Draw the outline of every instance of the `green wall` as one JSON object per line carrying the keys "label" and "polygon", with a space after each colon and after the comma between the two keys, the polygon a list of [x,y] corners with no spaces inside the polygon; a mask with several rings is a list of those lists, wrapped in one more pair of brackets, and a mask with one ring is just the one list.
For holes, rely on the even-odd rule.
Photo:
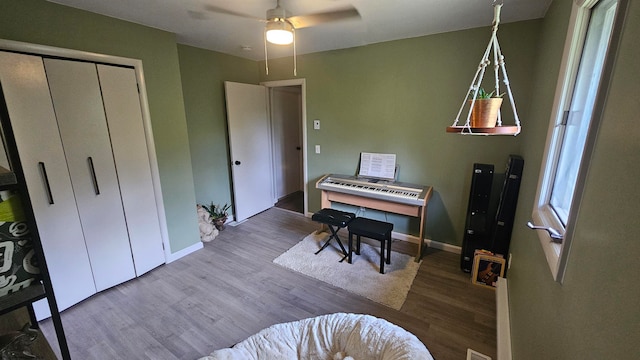
{"label": "green wall", "polygon": [[198,203],[207,205],[213,202],[217,204],[231,203],[231,181],[229,160],[224,87],[224,81],[230,81],[257,84],[259,75],[256,62],[220,53],[183,45],[178,45],[183,92],[185,100],[185,109],[188,122],[189,141],[194,178],[195,194]]}
{"label": "green wall", "polygon": [[193,176],[191,164],[177,49],[174,34],[127,22],[39,0],[1,0],[0,5],[0,38],[31,43],[132,58],[142,59],[155,142],[171,250],[175,252],[199,242],[194,193]]}
{"label": "green wall", "polygon": [[509,273],[509,288],[514,359],[637,359],[640,339],[640,314],[637,303],[640,298],[640,287],[638,283],[640,243],[637,239],[640,229],[640,193],[638,189],[640,144],[637,116],[640,111],[638,96],[640,72],[640,50],[637,39],[640,32],[640,3],[631,1],[605,110],[590,166],[563,284],[554,282],[536,233],[523,226],[531,216],[553,100],[571,8],[571,1],[554,1],[543,22],[538,60],[535,71],[529,132],[523,138],[523,154],[526,162],[511,247],[513,263]]}
{"label": "green wall", "polygon": [[[400,181],[434,186],[434,195],[429,204],[426,237],[437,241],[460,245],[462,241],[473,163],[495,164],[497,174],[503,174],[509,154],[519,154],[523,136],[464,136],[445,133],[445,128],[452,124],[468,89],[490,37],[490,28],[475,29],[382,43],[368,46],[298,56],[298,77],[306,79],[307,93],[308,164],[309,178],[309,211],[317,211],[320,206],[320,195],[314,185],[318,178],[327,173],[355,174],[360,152],[396,153],[400,169]],[[501,25],[499,38],[516,103],[525,134],[529,126],[527,113],[531,96],[532,72],[535,62],[540,20]],[[259,67],[262,81],[292,78],[292,58],[269,60],[269,77],[264,72],[264,63]],[[418,235],[418,222],[394,216],[388,216],[396,225],[395,230]],[[508,106],[503,106],[504,124],[513,125],[513,114]],[[485,88],[494,87],[492,72],[485,76]],[[313,130],[313,119],[321,119],[321,130]],[[380,217],[385,215],[367,209],[367,216]],[[322,154],[314,154],[315,144],[321,145]]]}

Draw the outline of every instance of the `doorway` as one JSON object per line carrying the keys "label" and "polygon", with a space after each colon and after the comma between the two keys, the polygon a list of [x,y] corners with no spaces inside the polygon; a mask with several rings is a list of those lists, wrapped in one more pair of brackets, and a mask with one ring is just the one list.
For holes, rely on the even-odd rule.
{"label": "doorway", "polygon": [[271,123],[274,176],[273,180],[276,207],[303,214],[307,213],[306,164],[306,133],[305,88],[304,79],[296,79],[292,80],[277,81],[261,83],[268,88],[269,100],[269,114]]}

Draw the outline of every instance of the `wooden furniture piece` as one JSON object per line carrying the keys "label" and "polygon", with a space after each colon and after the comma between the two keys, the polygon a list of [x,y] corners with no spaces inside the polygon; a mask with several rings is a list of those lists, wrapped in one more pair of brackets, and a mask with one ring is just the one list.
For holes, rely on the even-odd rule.
{"label": "wooden furniture piece", "polygon": [[355,214],[328,208],[324,208],[312,215],[312,220],[326,225],[329,229],[331,234],[322,247],[315,253],[316,255],[327,247],[330,243],[332,239],[335,239],[345,256],[339,261],[341,262],[345,260],[349,254],[342,243],[337,233],[339,229],[347,227],[355,218]]}
{"label": "wooden furniture piece", "polygon": [[[40,281],[28,281],[12,285],[10,289],[2,288],[9,293],[0,297],[0,315],[27,308],[32,328],[38,329],[38,325],[32,303],[42,299],[46,299],[51,316],[62,358],[70,360],[70,356],[59,311],[38,230],[23,171],[18,154],[14,136],[1,83],[0,84],[0,129],[4,143],[0,168],[0,191],[10,192],[19,198],[28,231],[28,236],[32,244],[38,267],[40,271]],[[3,261],[11,263],[12,259],[5,258]],[[8,165],[6,169],[3,165]]]}
{"label": "wooden furniture piece", "polygon": [[325,175],[316,182],[316,188],[321,189],[321,208],[331,208],[331,202],[340,203],[420,218],[418,249],[415,259],[416,262],[420,261],[424,250],[424,232],[427,214],[428,201],[432,195],[432,187],[398,182],[374,182],[356,179],[355,177],[343,175]]}
{"label": "wooden furniture piece", "polygon": [[446,128],[446,132],[449,133],[467,134],[474,135],[516,135],[520,132],[520,128],[517,126],[504,126],[500,125],[502,126],[488,127],[489,128],[462,126],[450,126]]}
{"label": "wooden furniture piece", "polygon": [[393,224],[363,217],[358,217],[349,223],[348,227],[349,235],[349,253],[348,262],[352,264],[353,240],[353,235],[357,236],[356,254],[360,254],[361,237],[365,237],[377,240],[381,242],[380,264],[379,272],[384,275],[384,264],[390,264],[391,254],[391,248]]}

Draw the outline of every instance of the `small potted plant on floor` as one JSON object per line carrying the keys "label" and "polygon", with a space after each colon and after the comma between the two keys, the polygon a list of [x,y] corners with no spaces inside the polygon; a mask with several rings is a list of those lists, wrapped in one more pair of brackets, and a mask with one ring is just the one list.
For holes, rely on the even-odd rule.
{"label": "small potted plant on floor", "polygon": [[217,205],[212,202],[209,206],[203,205],[202,206],[210,215],[213,223],[217,229],[221,231],[224,229],[224,225],[228,218],[228,211],[232,206],[228,204],[222,205]]}
{"label": "small potted plant on floor", "polygon": [[470,91],[470,96],[469,103],[474,105],[471,112],[470,126],[473,128],[484,128],[495,127],[497,120],[499,110],[503,101],[502,96],[505,94],[494,94],[494,91],[487,93],[481,86],[476,95],[474,103],[473,100],[474,92]]}

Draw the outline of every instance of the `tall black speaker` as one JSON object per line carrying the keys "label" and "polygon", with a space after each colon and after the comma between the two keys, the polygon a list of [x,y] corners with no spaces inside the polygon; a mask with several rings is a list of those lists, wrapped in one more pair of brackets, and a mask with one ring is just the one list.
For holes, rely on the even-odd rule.
{"label": "tall black speaker", "polygon": [[492,238],[491,251],[497,254],[501,254],[507,259],[517,204],[524,162],[523,158],[517,155],[510,155],[507,165],[505,174],[505,178],[498,206],[493,229]]}
{"label": "tall black speaker", "polygon": [[490,238],[490,223],[492,220],[489,211],[490,198],[493,178],[494,166],[489,164],[479,164],[475,163],[473,167],[470,196],[468,205],[464,237],[463,240],[461,258],[461,269],[466,272],[471,272],[473,263],[473,257],[475,249],[487,249],[491,245]]}

